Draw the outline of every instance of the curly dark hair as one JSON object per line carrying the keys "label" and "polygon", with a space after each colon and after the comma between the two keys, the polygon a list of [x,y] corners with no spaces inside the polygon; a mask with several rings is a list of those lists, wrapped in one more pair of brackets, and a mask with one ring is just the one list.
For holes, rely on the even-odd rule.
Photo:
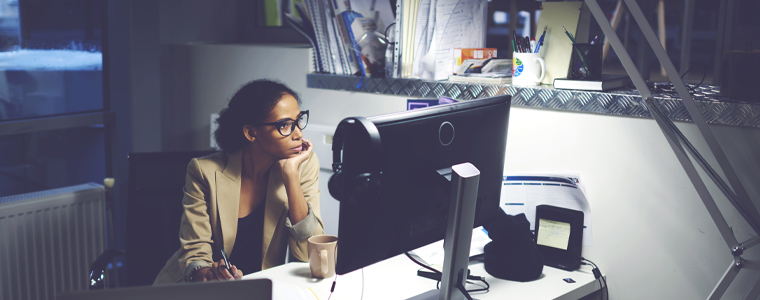
{"label": "curly dark hair", "polygon": [[286,95],[292,95],[300,105],[301,101],[297,93],[285,85],[278,81],[266,79],[250,81],[240,88],[233,96],[229,102],[227,107],[221,111],[216,121],[218,126],[214,133],[214,137],[220,148],[228,153],[234,152],[241,149],[248,141],[244,136],[242,128],[246,125],[254,125],[265,122],[266,118],[281,98]]}

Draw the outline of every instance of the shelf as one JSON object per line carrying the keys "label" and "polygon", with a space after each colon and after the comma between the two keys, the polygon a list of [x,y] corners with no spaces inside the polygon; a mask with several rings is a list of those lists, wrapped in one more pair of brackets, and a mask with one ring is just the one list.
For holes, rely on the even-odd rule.
{"label": "shelf", "polygon": [[[444,96],[459,100],[469,100],[490,97],[498,95],[512,95],[512,105],[517,106],[636,117],[653,118],[645,106],[642,98],[634,88],[616,90],[607,92],[598,92],[555,89],[547,86],[521,87],[506,85],[489,85],[410,79],[376,78],[364,78],[360,85],[361,78],[356,76],[311,73],[307,75],[307,87],[314,88],[404,96],[415,98],[437,98]],[[708,123],[714,124],[760,128],[760,102],[756,103],[737,101],[721,96],[715,86],[702,85],[692,94],[696,103],[702,110]],[[669,84],[667,88],[661,88],[653,94],[661,109],[674,121],[692,122],[691,118],[679,96]]]}

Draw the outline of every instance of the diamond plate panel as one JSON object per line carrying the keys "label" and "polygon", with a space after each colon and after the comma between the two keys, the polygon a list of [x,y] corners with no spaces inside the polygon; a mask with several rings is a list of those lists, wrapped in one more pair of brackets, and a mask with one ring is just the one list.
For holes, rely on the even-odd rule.
{"label": "diamond plate panel", "polygon": [[[512,104],[517,106],[538,107],[555,109],[651,118],[651,115],[637,90],[630,88],[621,89],[605,92],[598,92],[554,89],[546,86],[526,87],[517,87],[509,85],[492,85],[457,83],[442,81],[384,78],[364,78],[353,76],[314,73],[307,75],[307,86],[313,88],[356,91],[385,94],[432,98],[448,96],[458,100],[469,100],[504,95],[513,95]],[[760,103],[736,100],[721,96],[718,87],[706,85],[696,86],[690,84],[686,86],[693,90],[691,95],[709,123],[760,128]],[[691,122],[692,118],[672,85],[668,83],[656,83],[652,91],[658,106],[671,120]],[[357,88],[361,80],[362,86]]]}
{"label": "diamond plate panel", "polygon": [[450,84],[447,90],[446,95],[454,99],[458,99],[460,94],[461,94],[461,90],[459,88],[457,84]]}
{"label": "diamond plate panel", "polygon": [[374,90],[378,80],[370,78],[370,79],[365,80],[365,82],[361,89],[363,92],[367,92],[370,93]]}
{"label": "diamond plate panel", "polygon": [[407,81],[407,82],[404,86],[401,93],[404,95],[411,96],[415,94],[416,88],[416,82],[414,81]]}
{"label": "diamond plate panel", "polygon": [[421,82],[420,85],[417,90],[421,97],[428,97],[431,93],[432,90],[431,86],[435,87],[433,86],[435,85],[431,83]]}
{"label": "diamond plate panel", "polygon": [[489,86],[485,86],[482,93],[481,94],[481,98],[493,97],[494,96],[500,95],[500,89],[498,86],[488,85]]}
{"label": "diamond plate panel", "polygon": [[590,101],[591,95],[588,93],[584,92],[580,92],[578,93],[574,93],[567,103],[565,104],[566,109],[576,111],[583,111],[583,107]]}
{"label": "diamond plate panel", "polygon": [[395,80],[391,83],[389,92],[394,95],[400,95],[400,92],[403,87],[401,81]]}
{"label": "diamond plate panel", "polygon": [[387,93],[388,90],[390,86],[390,84],[388,84],[388,79],[382,79],[376,86],[375,90],[374,91],[375,93],[379,93],[383,94]]}
{"label": "diamond plate panel", "polygon": [[586,102],[584,106],[583,105],[582,110],[586,112],[601,113],[607,113],[607,111],[604,106],[603,104],[603,100],[598,99],[605,96],[603,94],[595,93],[590,93],[590,97],[588,102]]}
{"label": "diamond plate panel", "polygon": [[540,90],[538,96],[544,103],[544,107],[548,108],[557,109],[561,109],[559,110],[565,109],[565,103],[569,97],[569,93],[565,91],[558,91],[554,92],[550,90]]}
{"label": "diamond plate panel", "polygon": [[467,88],[467,93],[470,95],[471,99],[477,99],[479,95],[483,90],[483,86],[481,85],[468,85]]}

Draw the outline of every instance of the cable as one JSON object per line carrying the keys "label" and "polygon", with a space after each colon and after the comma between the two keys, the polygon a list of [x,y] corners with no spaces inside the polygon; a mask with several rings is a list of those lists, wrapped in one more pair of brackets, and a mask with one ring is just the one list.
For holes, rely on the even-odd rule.
{"label": "cable", "polygon": [[437,274],[441,275],[442,273],[438,270],[437,270],[418,261],[411,256],[408,252],[409,251],[404,251],[404,254],[411,260],[417,264]]}
{"label": "cable", "polygon": [[396,24],[394,21],[393,23],[392,23],[386,27],[384,34],[385,32],[385,38],[388,39],[388,31],[392,26]]}
{"label": "cable", "polygon": [[[467,275],[467,280],[477,280],[482,282],[487,286],[484,288],[472,290],[466,290],[468,293],[473,292],[486,291],[487,293],[490,289],[490,286],[484,277],[479,276]],[[442,276],[442,272],[439,271],[414,259],[408,252],[409,251],[404,251],[404,254],[411,260],[420,266],[429,270],[437,274]],[[439,279],[437,282],[436,289],[440,289],[441,280]]]}
{"label": "cable", "polygon": [[[333,293],[335,288],[338,275],[336,272],[335,277],[330,290],[330,295],[328,296],[328,300],[330,300],[331,297]],[[363,291],[362,292],[363,294]]]}
{"label": "cable", "polygon": [[364,285],[364,275],[363,268],[361,269],[362,273],[362,287],[361,298],[359,299],[363,299]]}
{"label": "cable", "polygon": [[[603,300],[605,299],[604,294],[605,296],[606,282],[605,280],[603,286],[603,280],[604,280],[603,276],[597,277],[596,278],[596,273],[598,270],[598,268],[594,265],[592,268],[592,272],[593,272],[595,276],[595,280],[599,282],[600,286],[600,289],[602,289],[602,293],[600,298]],[[607,297],[605,297],[609,300],[609,294],[607,290]],[[588,263],[583,263],[581,264],[588,265],[592,265]]]}
{"label": "cable", "polygon": [[[609,300],[609,292],[606,280],[599,269],[597,265],[591,261],[580,256],[580,260],[589,262],[593,267],[592,269],[592,273],[594,274],[596,280],[600,282],[600,286],[602,289],[602,299],[604,299],[604,295],[606,291],[607,299]],[[584,264],[588,265],[589,264],[583,263]]]}
{"label": "cable", "polygon": [[689,92],[692,92],[698,88],[704,81],[706,77],[707,70],[705,65],[703,68],[703,76],[701,80],[697,85],[690,89],[689,88]]}
{"label": "cable", "polygon": [[[478,292],[483,291],[488,292],[490,289],[490,285],[485,279],[485,277],[472,276],[468,275],[468,279],[473,279],[478,280],[484,283],[485,285],[485,287],[483,287],[474,283],[475,282],[468,282],[470,281],[467,282],[481,287],[480,289],[468,290],[466,291],[470,293],[474,292]],[[470,278],[472,277],[478,277],[476,278]]]}

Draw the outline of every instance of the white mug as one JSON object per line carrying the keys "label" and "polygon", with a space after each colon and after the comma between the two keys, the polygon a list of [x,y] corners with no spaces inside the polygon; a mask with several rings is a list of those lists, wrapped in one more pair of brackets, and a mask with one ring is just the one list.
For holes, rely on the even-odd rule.
{"label": "white mug", "polygon": [[512,85],[520,85],[524,86],[531,85],[538,85],[544,79],[546,72],[545,62],[543,58],[539,57],[539,53],[521,53],[513,52],[513,62],[512,66],[513,70],[512,81]]}

